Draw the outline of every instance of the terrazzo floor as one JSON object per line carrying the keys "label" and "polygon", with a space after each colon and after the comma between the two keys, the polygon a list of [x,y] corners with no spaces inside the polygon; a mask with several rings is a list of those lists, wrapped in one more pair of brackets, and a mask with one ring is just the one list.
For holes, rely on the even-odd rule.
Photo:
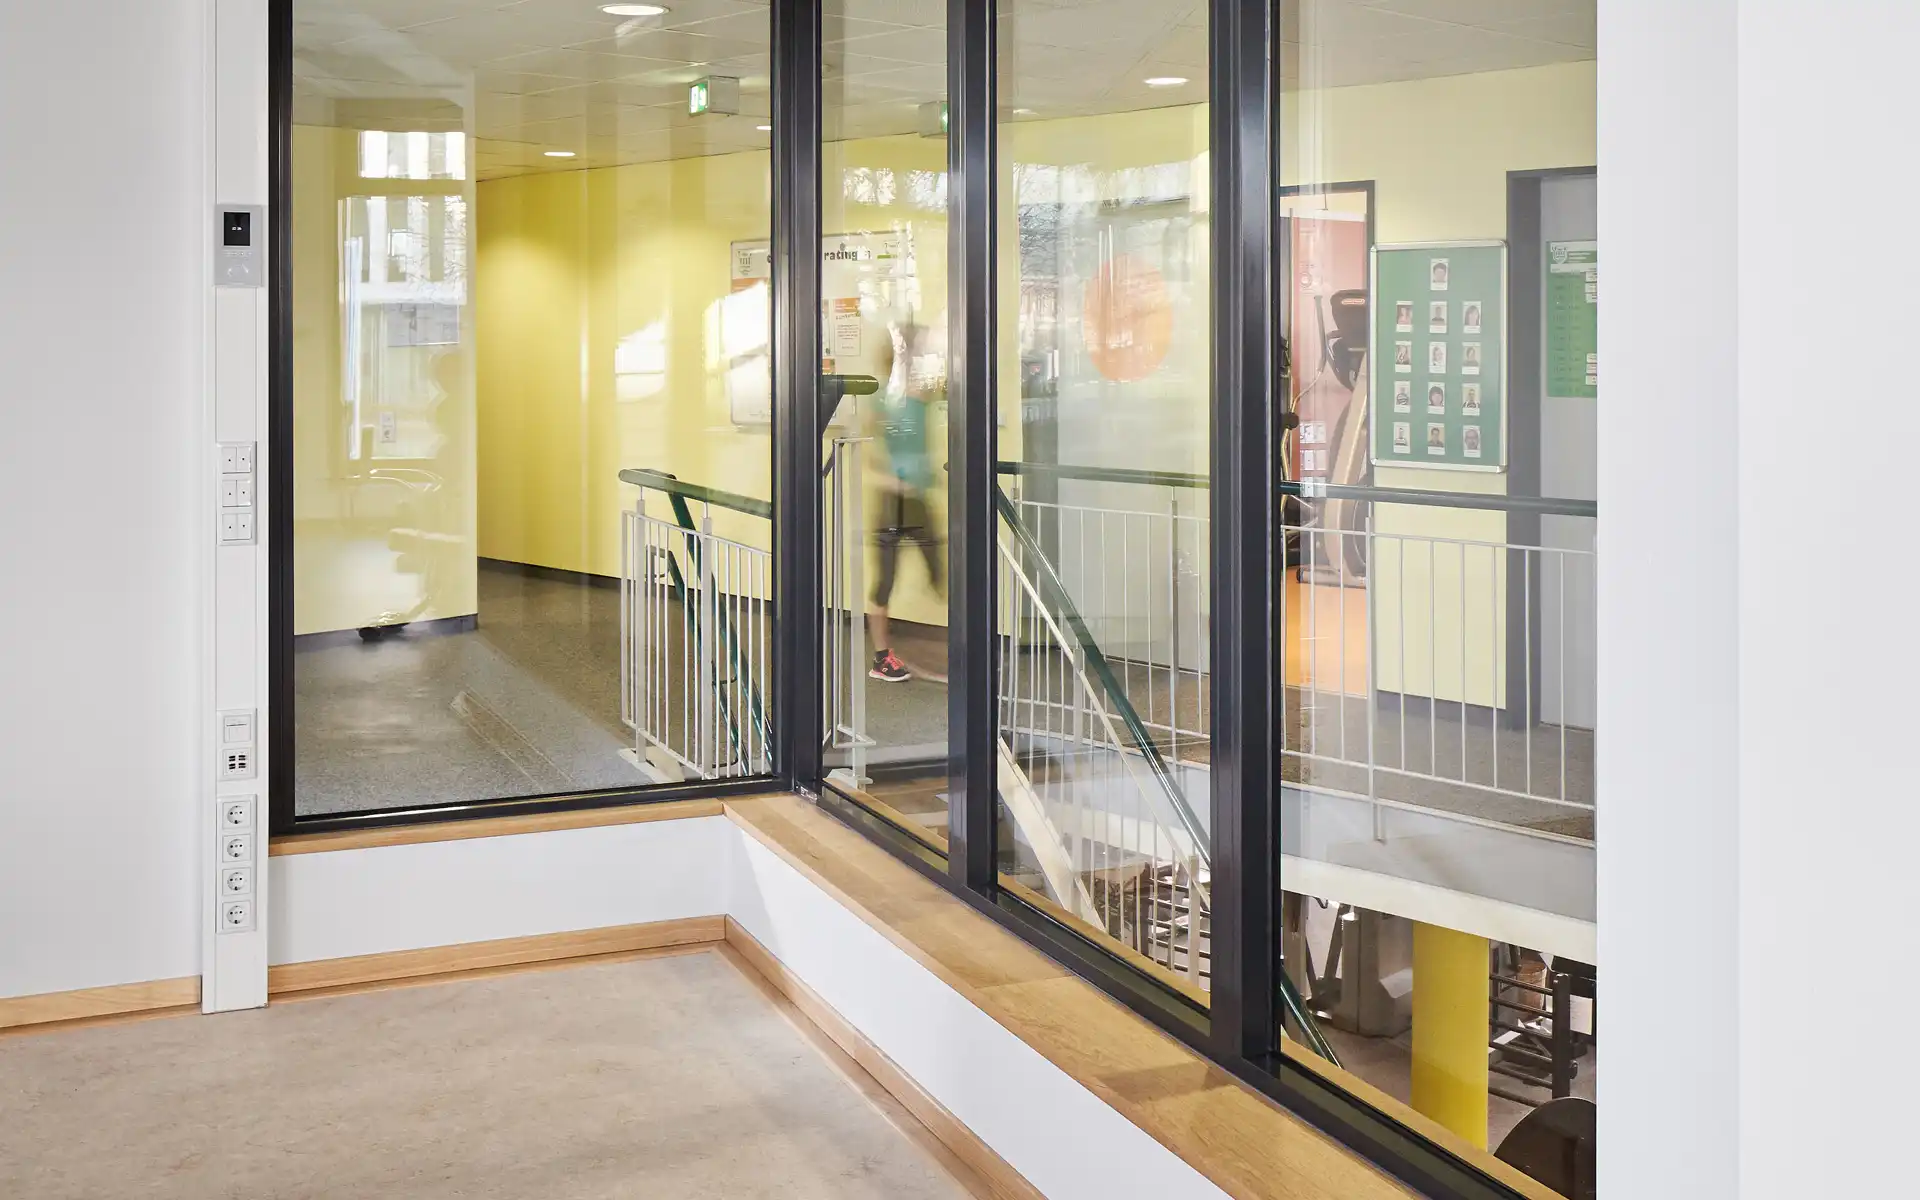
{"label": "terrazzo floor", "polygon": [[623,1197],[763,1197],[784,1200],[952,1200],[972,1193],[946,1168],[928,1134],[866,1079],[842,1072],[732,959],[707,951],[311,999],[214,1017],[188,1015],[0,1038],[0,1196],[53,1200],[137,1196],[166,1200],[255,1200],[374,1197],[577,1200]]}

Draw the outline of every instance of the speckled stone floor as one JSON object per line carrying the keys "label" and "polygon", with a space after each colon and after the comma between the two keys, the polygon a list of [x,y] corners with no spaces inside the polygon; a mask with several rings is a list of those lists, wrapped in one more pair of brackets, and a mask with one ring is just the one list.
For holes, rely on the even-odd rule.
{"label": "speckled stone floor", "polygon": [[216,1017],[176,1016],[101,1027],[0,1038],[0,1196],[46,1200],[139,1196],[167,1200],[256,1200],[372,1197],[575,1200],[627,1197],[777,1197],[783,1200],[950,1200],[970,1194],[898,1120],[859,1091],[730,959],[707,952],[548,970],[302,1001]]}
{"label": "speckled stone floor", "polygon": [[[479,574],[479,623],[474,631],[440,634],[406,631],[373,643],[350,636],[302,642],[295,653],[296,795],[301,815],[317,815],[642,785],[646,780],[620,753],[632,740],[620,717],[620,616],[617,590],[484,567]],[[937,758],[945,753],[946,687],[919,678],[904,684],[875,684],[869,689],[868,730],[882,751]],[[913,654],[934,670],[945,664],[942,648],[914,643]]]}

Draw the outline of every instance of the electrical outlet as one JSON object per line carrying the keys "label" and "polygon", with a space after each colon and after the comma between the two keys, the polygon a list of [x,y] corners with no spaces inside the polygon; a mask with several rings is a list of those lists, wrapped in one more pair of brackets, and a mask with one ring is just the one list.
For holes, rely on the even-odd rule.
{"label": "electrical outlet", "polygon": [[254,912],[253,901],[249,899],[223,901],[219,907],[219,927],[221,933],[235,933],[251,931],[254,927]]}
{"label": "electrical outlet", "polygon": [[250,830],[253,824],[254,798],[249,797],[234,799],[226,799],[219,802],[220,808],[219,820],[221,828],[226,831],[237,831]]}
{"label": "electrical outlet", "polygon": [[227,781],[253,779],[255,774],[255,762],[253,752],[249,749],[229,748],[222,751],[219,775],[220,780]]}
{"label": "electrical outlet", "polygon": [[232,867],[223,870],[220,875],[220,889],[223,896],[230,897],[250,896],[253,892],[252,867]]}
{"label": "electrical outlet", "polygon": [[253,840],[251,834],[230,834],[222,837],[220,844],[220,857],[225,863],[251,863],[253,859]]}

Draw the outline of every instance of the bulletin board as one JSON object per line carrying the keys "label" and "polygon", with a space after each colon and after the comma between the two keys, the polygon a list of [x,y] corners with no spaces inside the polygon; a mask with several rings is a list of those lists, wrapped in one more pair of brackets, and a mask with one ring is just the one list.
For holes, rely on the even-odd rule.
{"label": "bulletin board", "polygon": [[1547,396],[1597,399],[1597,241],[1548,241],[1545,259],[1545,301]]}
{"label": "bulletin board", "polygon": [[[889,340],[887,317],[919,307],[911,233],[904,231],[833,235],[823,239],[821,270],[822,373],[881,375]],[[731,420],[738,425],[771,425],[773,413],[770,344],[770,244],[766,239],[732,243],[730,291],[721,316],[721,338],[727,365],[727,393]]]}
{"label": "bulletin board", "polygon": [[1507,246],[1501,241],[1462,241],[1375,246],[1371,272],[1370,396],[1373,407],[1373,463],[1380,465],[1497,473],[1507,466],[1506,346],[1507,342]]}

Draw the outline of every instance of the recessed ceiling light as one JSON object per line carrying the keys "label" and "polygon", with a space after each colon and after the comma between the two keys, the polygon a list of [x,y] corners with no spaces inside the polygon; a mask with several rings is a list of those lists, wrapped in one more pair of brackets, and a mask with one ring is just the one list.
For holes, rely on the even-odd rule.
{"label": "recessed ceiling light", "polygon": [[1145,84],[1150,87],[1161,88],[1166,88],[1182,86],[1189,82],[1189,78],[1174,76],[1157,76],[1144,79]]}
{"label": "recessed ceiling light", "polygon": [[1024,107],[1017,107],[1012,110],[1013,115],[1018,116],[1031,116],[1037,114],[1035,109]]}
{"label": "recessed ceiling light", "polygon": [[769,124],[761,124],[756,126],[756,130],[763,132],[770,132],[773,127]]}
{"label": "recessed ceiling light", "polygon": [[643,3],[614,3],[601,5],[601,11],[610,15],[626,17],[647,17],[663,15],[670,11],[666,5]]}
{"label": "recessed ceiling light", "polygon": [[575,152],[563,150],[551,150],[544,152],[544,156],[551,158],[562,159],[566,159],[576,157]]}

